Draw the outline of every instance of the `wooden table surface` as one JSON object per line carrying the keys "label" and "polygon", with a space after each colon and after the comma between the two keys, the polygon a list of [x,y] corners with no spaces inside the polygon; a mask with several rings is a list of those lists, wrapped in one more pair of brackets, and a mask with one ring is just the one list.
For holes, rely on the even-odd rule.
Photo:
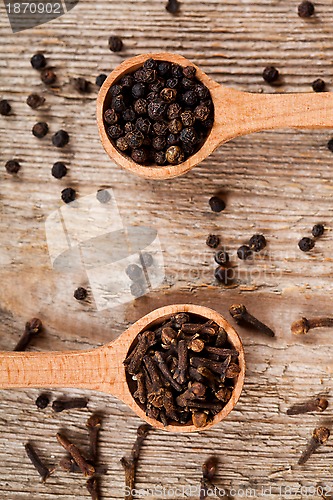
{"label": "wooden table surface", "polygon": [[[296,464],[315,426],[332,424],[332,333],[328,328],[311,332],[304,338],[291,337],[290,324],[301,316],[332,315],[332,219],[333,213],[332,154],[326,147],[332,131],[283,130],[264,132],[230,141],[188,174],[175,180],[155,182],[141,179],[119,169],[102,150],[95,121],[96,77],[100,72],[110,73],[120,62],[139,53],[164,50],[183,54],[223,85],[250,92],[312,92],[311,82],[321,76],[333,92],[333,7],[329,0],[316,1],[316,16],[308,20],[297,17],[297,3],[284,0],[224,0],[182,0],[181,12],[175,17],[165,11],[165,1],[123,0],[119,2],[82,0],[71,12],[49,23],[13,35],[1,2],[0,96],[12,102],[13,115],[0,118],[0,235],[0,266],[1,350],[12,350],[28,319],[38,315],[45,325],[45,333],[29,348],[35,351],[91,348],[113,340],[130,324],[152,309],[170,303],[189,302],[210,306],[228,317],[228,307],[235,302],[245,303],[249,310],[277,331],[273,341],[247,328],[237,328],[244,343],[247,362],[246,382],[239,404],[226,420],[211,430],[194,435],[179,435],[153,431],[145,443],[139,465],[137,487],[145,489],[147,499],[163,498],[156,488],[165,488],[164,498],[199,498],[185,488],[198,486],[203,461],[212,454],[219,456],[220,464],[216,485],[230,491],[230,498],[321,498],[314,490],[320,486],[332,489],[333,440],[329,440],[303,467]],[[82,284],[80,275],[57,272],[51,266],[45,235],[45,219],[62,205],[60,191],[71,185],[82,198],[105,186],[112,188],[125,225],[147,225],[157,230],[162,244],[166,276],[163,285],[146,296],[118,307],[98,311],[92,300],[82,304],[73,299],[73,289]],[[67,429],[70,436],[85,449],[87,440],[85,422],[93,410],[104,414],[101,436],[101,461],[109,466],[107,475],[102,479],[102,499],[123,499],[123,472],[119,459],[130,451],[140,421],[124,404],[106,395],[75,390],[54,390],[52,396],[83,395],[89,397],[89,409],[54,414],[51,409],[37,410],[34,403],[39,390],[0,391],[0,499],[89,499],[83,478],[58,471],[43,485],[24,453],[23,443],[31,439],[49,465],[55,465],[64,454],[54,436],[59,429]],[[236,274],[236,286],[226,289],[214,281],[213,251],[204,244],[208,233],[217,233],[231,255]],[[329,406],[325,413],[290,417],[285,412],[290,405],[318,394],[328,394]],[[58,85],[52,90],[45,87],[30,64],[30,57],[41,49],[58,75]],[[252,261],[238,261],[235,250],[257,232],[265,234],[269,246]],[[299,238],[310,235],[313,223],[323,222],[327,230],[308,255],[297,248]],[[264,83],[260,74],[267,64],[275,64],[281,72],[281,85],[273,88]],[[69,85],[70,77],[86,77],[92,84],[92,92],[84,98]],[[50,136],[61,127],[70,132],[70,144],[61,151],[52,146]],[[228,208],[216,215],[207,206],[211,195],[221,192]],[[64,160],[71,170],[60,182],[51,176],[51,167],[56,160]],[[31,92],[43,93],[47,104],[35,112],[24,103]],[[40,119],[48,122],[51,132],[41,141],[32,136],[31,127]],[[124,40],[124,50],[116,55],[108,50],[108,36],[118,33]],[[5,172],[6,160],[19,158],[23,167],[16,177]],[[171,488],[184,488],[184,495]]]}

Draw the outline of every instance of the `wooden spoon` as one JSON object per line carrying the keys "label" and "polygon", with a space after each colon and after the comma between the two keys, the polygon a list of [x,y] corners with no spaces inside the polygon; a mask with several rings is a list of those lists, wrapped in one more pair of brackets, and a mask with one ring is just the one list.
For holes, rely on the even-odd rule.
{"label": "wooden spoon", "polygon": [[[131,58],[122,63],[108,76],[100,90],[97,100],[97,122],[102,143],[109,156],[119,165],[143,177],[153,179],[163,179],[172,178],[186,173],[212,153],[218,146],[236,137],[259,131],[289,127],[314,129],[333,127],[333,99],[330,93],[260,94],[243,92],[222,86],[213,80],[187,59],[179,55],[168,53],[148,53]],[[210,90],[215,109],[215,117],[214,124],[209,135],[200,150],[181,164],[162,166],[145,166],[137,164],[130,158],[123,155],[114,147],[107,135],[103,121],[104,111],[109,107],[110,101],[108,90],[117,80],[126,74],[132,72],[142,65],[148,57],[160,60],[165,60],[185,66],[191,65],[196,67],[198,79]]]}
{"label": "wooden spoon", "polygon": [[131,326],[114,342],[90,351],[46,352],[0,352],[0,389],[23,388],[46,388],[67,387],[88,389],[104,392],[120,399],[131,408],[135,413],[154,427],[175,432],[191,432],[201,430],[192,425],[169,425],[165,428],[162,423],[145,415],[145,411],[136,402],[129,389],[123,362],[134,340],[139,333],[167,319],[178,312],[189,312],[214,321],[225,329],[230,343],[239,353],[239,363],[241,370],[238,376],[231,398],[222,411],[218,413],[210,423],[202,429],[206,430],[225,418],[234,407],[240,396],[244,382],[245,364],[243,347],[239,336],[227,321],[217,312],[205,307],[189,304],[171,305],[154,310],[140,319]]}

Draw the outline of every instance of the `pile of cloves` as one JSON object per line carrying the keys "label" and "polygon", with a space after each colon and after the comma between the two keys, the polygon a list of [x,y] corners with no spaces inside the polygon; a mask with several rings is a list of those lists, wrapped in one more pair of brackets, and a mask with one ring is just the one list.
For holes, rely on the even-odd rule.
{"label": "pile of cloves", "polygon": [[214,322],[193,314],[177,313],[152,330],[143,331],[138,337],[137,344],[130,351],[124,362],[130,389],[136,401],[145,411],[147,416],[161,422],[166,426],[170,424],[187,425],[193,424],[197,427],[205,427],[224,407],[230,400],[240,368],[238,360],[239,353],[230,343],[226,331]]}

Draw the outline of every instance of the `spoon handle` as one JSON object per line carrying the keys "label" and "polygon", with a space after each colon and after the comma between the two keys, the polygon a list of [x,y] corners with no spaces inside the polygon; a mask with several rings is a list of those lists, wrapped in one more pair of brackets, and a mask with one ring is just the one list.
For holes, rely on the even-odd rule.
{"label": "spoon handle", "polygon": [[217,92],[219,105],[216,115],[220,135],[222,143],[232,138],[254,132],[265,130],[283,128],[305,128],[310,129],[333,128],[333,93],[328,92],[320,93],[261,94],[253,94],[221,87]]}
{"label": "spoon handle", "polygon": [[[19,388],[47,388],[56,387],[100,389],[101,383],[107,376],[108,365],[105,353],[101,348],[89,351],[57,352],[0,352],[0,389]],[[113,379],[111,372],[109,380]]]}

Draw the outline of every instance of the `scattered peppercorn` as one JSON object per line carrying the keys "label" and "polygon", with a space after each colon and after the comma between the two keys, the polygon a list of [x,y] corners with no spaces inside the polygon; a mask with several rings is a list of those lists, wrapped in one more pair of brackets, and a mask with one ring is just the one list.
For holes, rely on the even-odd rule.
{"label": "scattered peppercorn", "polygon": [[40,409],[44,409],[48,406],[50,401],[48,396],[45,394],[41,394],[36,400],[35,405]]}
{"label": "scattered peppercorn", "polygon": [[126,271],[125,271],[127,275],[132,281],[136,281],[142,278],[143,273],[143,269],[139,266],[135,264],[130,264],[126,269]]}
{"label": "scattered peppercorn", "polygon": [[130,289],[132,295],[136,298],[140,297],[145,294],[145,290],[146,291],[144,286],[143,283],[139,282],[135,282],[131,284]]}
{"label": "scattered peppercorn", "polygon": [[325,229],[323,224],[315,224],[312,229],[312,233],[313,237],[319,237],[323,235]]}
{"label": "scattered peppercorn", "polygon": [[216,235],[211,234],[207,237],[206,242],[207,246],[211,247],[212,248],[217,248],[220,242],[220,238]]}
{"label": "scattered peppercorn", "polygon": [[49,130],[49,128],[46,122],[39,122],[35,124],[32,129],[32,132],[34,136],[40,139],[44,137],[45,137]]}
{"label": "scattered peppercorn", "polygon": [[62,162],[55,162],[53,166],[51,172],[54,178],[55,177],[56,179],[60,179],[65,176],[66,176],[67,172],[67,168],[65,164]]}
{"label": "scattered peppercorn", "polygon": [[74,298],[79,301],[85,300],[87,296],[87,291],[86,289],[82,287],[78,287],[74,292]]}
{"label": "scattered peppercorn", "polygon": [[263,78],[266,82],[270,84],[275,82],[278,80],[279,76],[279,71],[273,66],[269,66],[264,69],[262,74]]}
{"label": "scattered peppercorn", "polygon": [[226,285],[230,284],[232,279],[232,268],[230,268],[222,266],[218,266],[214,271],[214,275],[217,281]]}
{"label": "scattered peppercorn", "polygon": [[242,246],[238,248],[237,253],[238,258],[242,260],[245,260],[249,258],[252,254],[252,252],[248,245],[242,245]]}
{"label": "scattered peppercorn", "polygon": [[5,167],[7,172],[11,174],[16,174],[20,170],[21,166],[18,161],[14,160],[10,160],[6,162]]}
{"label": "scattered peppercorn", "polygon": [[120,37],[118,36],[110,36],[109,39],[108,43],[109,45],[109,49],[113,52],[120,52],[123,48],[123,43]]}
{"label": "scattered peppercorn", "polygon": [[166,9],[169,13],[174,14],[175,14],[179,11],[180,7],[180,2],[177,0],[168,0],[166,7]]}
{"label": "scattered peppercorn", "polygon": [[312,16],[314,14],[315,10],[314,5],[312,2],[306,0],[302,2],[301,2],[298,7],[298,13],[299,17],[303,18],[307,18]]}
{"label": "scattered peppercorn", "polygon": [[146,165],[155,164],[159,165],[170,164],[175,165],[181,163],[201,148],[213,124],[214,106],[208,89],[197,80],[195,67],[191,66],[184,68],[177,64],[172,64],[167,61],[158,61],[151,58],[131,74],[127,74],[114,84],[108,91],[110,106],[104,113],[104,122],[107,133],[111,141],[118,150],[136,162]]}
{"label": "scattered peppercorn", "polygon": [[111,199],[111,195],[109,191],[106,189],[99,189],[96,194],[96,197],[99,202],[103,204],[104,204],[108,203]]}
{"label": "scattered peppercorn", "polygon": [[313,239],[307,237],[303,237],[298,243],[298,245],[301,251],[306,252],[310,251],[313,247],[314,247],[315,243]]}
{"label": "scattered peppercorn", "polygon": [[52,137],[52,142],[55,147],[61,148],[67,145],[69,141],[69,135],[66,131],[62,130],[57,131]]}
{"label": "scattered peppercorn", "polygon": [[212,211],[218,213],[224,210],[226,206],[225,202],[219,197],[218,196],[214,196],[210,198],[209,203],[210,207]]}
{"label": "scattered peppercorn", "polygon": [[26,101],[27,104],[30,108],[35,109],[39,108],[41,106],[45,103],[45,98],[37,94],[32,94],[30,95],[29,95]]}
{"label": "scattered peppercorn", "polygon": [[75,200],[76,196],[76,191],[72,188],[65,188],[61,193],[61,197],[64,202],[65,203],[69,203]]}
{"label": "scattered peppercorn", "polygon": [[39,70],[43,69],[46,65],[46,60],[45,56],[41,53],[36,53],[36,54],[32,56],[30,61],[31,63],[31,65],[34,69]]}
{"label": "scattered peppercorn", "polygon": [[256,234],[252,236],[249,241],[249,247],[252,251],[257,252],[261,251],[266,245],[266,241],[265,237],[261,234]]}
{"label": "scattered peppercorn", "polygon": [[12,110],[10,103],[9,104],[8,100],[2,99],[4,100],[0,100],[0,115],[4,116],[8,116],[11,112],[11,108]]}
{"label": "scattered peppercorn", "polygon": [[41,71],[41,78],[42,82],[46,85],[53,85],[55,82],[57,78],[56,74],[55,73],[52,69],[47,68]]}
{"label": "scattered peppercorn", "polygon": [[229,255],[226,251],[222,250],[218,251],[217,251],[214,257],[215,262],[219,265],[224,265],[228,263],[229,261]]}
{"label": "scattered peppercorn", "polygon": [[99,75],[96,78],[95,82],[98,87],[101,87],[105,81],[107,77],[107,75],[103,73]]}
{"label": "scattered peppercorn", "polygon": [[315,92],[324,92],[325,90],[325,85],[326,87],[325,81],[320,78],[319,78],[312,82],[312,87]]}
{"label": "scattered peppercorn", "polygon": [[77,78],[73,78],[72,80],[72,84],[75,90],[82,93],[89,93],[90,89],[90,83],[85,78],[79,77]]}

